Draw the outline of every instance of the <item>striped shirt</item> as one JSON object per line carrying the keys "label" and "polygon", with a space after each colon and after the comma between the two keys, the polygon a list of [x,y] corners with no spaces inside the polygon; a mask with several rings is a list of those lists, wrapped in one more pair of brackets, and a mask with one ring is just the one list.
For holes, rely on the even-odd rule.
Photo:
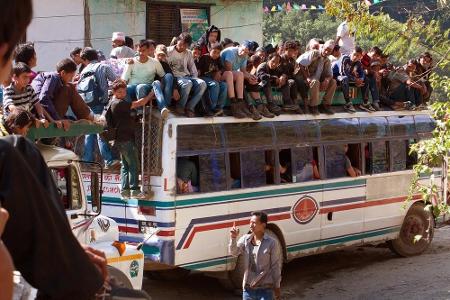
{"label": "striped shirt", "polygon": [[3,106],[5,116],[9,114],[9,105],[13,105],[17,107],[30,112],[35,104],[39,102],[39,99],[37,95],[31,85],[27,85],[24,90],[25,91],[20,92],[16,89],[13,83],[4,89],[4,93]]}

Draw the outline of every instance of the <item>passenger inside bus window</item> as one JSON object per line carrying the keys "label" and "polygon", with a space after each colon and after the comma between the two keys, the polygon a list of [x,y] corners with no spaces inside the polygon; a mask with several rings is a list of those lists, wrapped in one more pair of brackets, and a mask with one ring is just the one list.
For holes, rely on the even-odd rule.
{"label": "passenger inside bus window", "polygon": [[240,157],[240,153],[236,152],[235,153],[231,153],[229,154],[230,166],[231,189],[234,189],[241,188],[241,176]]}
{"label": "passenger inside bus window", "polygon": [[177,177],[177,193],[180,194],[191,193],[199,191],[198,170],[198,158],[194,157],[181,157],[177,159],[176,175]]}
{"label": "passenger inside bus window", "polygon": [[360,146],[358,145],[352,145],[352,151],[350,151],[350,148],[348,144],[344,144],[345,160],[345,169],[349,177],[356,177],[361,175],[361,173],[360,169],[355,166],[357,164],[352,164],[352,160],[349,158],[352,157],[354,162],[359,161],[358,149],[354,149],[358,147],[353,147],[356,146]]}
{"label": "passenger inside bus window", "polygon": [[280,172],[280,183],[291,183],[292,181],[292,169],[291,154],[291,150],[289,149],[284,149],[279,152]]}
{"label": "passenger inside bus window", "polygon": [[[274,165],[275,167],[275,161],[274,152],[270,150],[266,151],[265,152],[265,166],[266,180],[266,184],[274,184],[275,182],[275,170]],[[281,172],[281,167],[280,169],[280,174]],[[283,171],[286,172],[286,170]]]}
{"label": "passenger inside bus window", "polygon": [[320,179],[320,175],[317,162],[318,156],[318,151],[317,147],[302,147],[300,148],[293,148],[293,158],[295,162],[294,167],[294,175],[293,182],[304,182],[313,180]]}

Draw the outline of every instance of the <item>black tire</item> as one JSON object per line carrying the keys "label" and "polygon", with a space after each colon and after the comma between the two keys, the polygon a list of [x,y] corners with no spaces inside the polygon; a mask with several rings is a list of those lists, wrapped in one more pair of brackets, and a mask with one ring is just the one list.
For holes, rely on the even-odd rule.
{"label": "black tire", "polygon": [[[431,212],[424,210],[424,205],[417,203],[410,208],[402,224],[399,237],[394,240],[388,241],[389,248],[396,254],[402,257],[408,257],[422,254],[430,245],[434,235],[434,218]],[[422,236],[419,241],[414,242],[414,238],[418,235]]]}
{"label": "black tire", "polygon": [[128,278],[124,273],[117,269],[113,267],[108,265],[107,268],[108,273],[110,277],[115,279],[115,280],[120,286],[124,288],[133,289],[133,288],[132,284]]}
{"label": "black tire", "polygon": [[[223,283],[221,280],[222,285],[227,288],[242,289],[243,279],[244,274],[245,270],[245,266],[243,258],[241,254],[237,259],[236,266],[234,270],[230,271],[228,275],[229,279],[227,283]],[[284,248],[279,238],[272,230],[266,229],[265,233],[274,239],[279,250],[279,254],[282,256],[280,260],[281,268],[283,264],[284,259],[283,258]]]}

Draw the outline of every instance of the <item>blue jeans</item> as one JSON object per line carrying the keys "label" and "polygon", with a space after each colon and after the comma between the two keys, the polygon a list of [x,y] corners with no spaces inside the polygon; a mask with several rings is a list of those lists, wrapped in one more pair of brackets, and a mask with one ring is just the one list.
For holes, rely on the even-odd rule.
{"label": "blue jeans", "polygon": [[202,77],[201,79],[205,81],[206,83],[209,94],[210,105],[210,109],[212,110],[219,109],[223,109],[227,96],[227,87],[226,82],[222,81],[216,81],[209,77]]}
{"label": "blue jeans", "polygon": [[379,94],[378,90],[375,76],[365,76],[364,82],[365,84],[362,88],[363,99],[365,103],[366,101],[367,103],[369,94],[368,96],[369,91],[370,91],[372,98],[372,103],[379,103]]}
{"label": "blue jeans", "polygon": [[[100,138],[99,134],[91,134],[85,136],[83,159],[85,161],[95,161],[94,156],[95,146],[96,141],[97,143],[102,157],[109,165],[114,159],[114,158],[108,143],[104,141]],[[104,111],[104,106],[97,106],[90,108],[94,114],[100,114]]]}
{"label": "blue jeans", "polygon": [[146,97],[152,90],[154,91],[158,107],[160,110],[167,106],[165,99],[165,98],[162,91],[161,82],[156,80],[151,84],[138,84],[128,85],[127,88],[127,95],[133,100],[137,100]]}
{"label": "blue jeans", "polygon": [[173,74],[169,73],[166,73],[162,79],[163,92],[165,101],[167,106],[170,106],[172,98],[173,90],[174,78]]}
{"label": "blue jeans", "polygon": [[243,300],[272,300],[273,298],[273,289],[269,288],[251,289],[247,289],[246,287],[243,292]]}
{"label": "blue jeans", "polygon": [[[201,79],[197,78],[189,77],[176,77],[178,87],[179,85],[181,97],[179,101],[178,106],[182,108],[186,108],[192,111],[194,111],[197,104],[198,104],[207,88],[206,82]],[[188,98],[192,89],[193,95],[191,99],[188,104]]]}
{"label": "blue jeans", "polygon": [[139,190],[138,168],[139,162],[138,151],[133,141],[128,141],[126,142],[118,142],[117,147],[121,157],[121,185],[122,191],[131,189],[132,190]]}

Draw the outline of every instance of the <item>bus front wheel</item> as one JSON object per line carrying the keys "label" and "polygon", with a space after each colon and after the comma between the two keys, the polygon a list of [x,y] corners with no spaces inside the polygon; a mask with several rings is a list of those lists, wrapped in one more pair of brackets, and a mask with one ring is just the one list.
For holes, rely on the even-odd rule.
{"label": "bus front wheel", "polygon": [[[243,279],[245,271],[245,264],[244,259],[242,254],[237,259],[235,269],[229,272],[229,277],[228,284],[223,285],[228,288],[238,289],[242,289]],[[283,255],[284,251],[283,246],[278,236],[272,230],[266,229],[264,232],[275,240],[276,246],[278,248],[278,252],[281,257],[280,260],[281,268],[283,264]]]}
{"label": "bus front wheel", "polygon": [[422,253],[427,249],[431,242],[434,234],[434,218],[431,212],[425,210],[422,204],[417,203],[410,208],[405,218],[401,227],[400,233],[398,238],[394,240],[388,241],[388,245],[391,250],[399,256],[406,257],[418,255]]}

